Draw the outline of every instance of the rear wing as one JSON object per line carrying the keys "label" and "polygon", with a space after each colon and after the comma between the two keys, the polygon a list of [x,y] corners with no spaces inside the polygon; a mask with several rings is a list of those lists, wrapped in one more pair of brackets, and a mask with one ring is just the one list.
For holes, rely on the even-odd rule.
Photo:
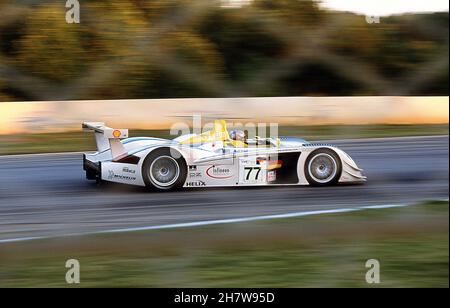
{"label": "rear wing", "polygon": [[98,152],[102,152],[110,149],[112,154],[113,160],[127,153],[123,145],[120,141],[120,139],[128,138],[128,129],[116,129],[105,126],[105,123],[101,122],[84,122],[82,125],[83,131],[87,132],[91,131],[95,132],[95,136],[97,147]]}

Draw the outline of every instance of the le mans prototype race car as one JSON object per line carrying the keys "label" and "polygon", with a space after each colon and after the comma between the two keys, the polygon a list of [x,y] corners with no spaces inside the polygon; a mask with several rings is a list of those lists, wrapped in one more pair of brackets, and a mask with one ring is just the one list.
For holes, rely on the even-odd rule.
{"label": "le mans prototype race car", "polygon": [[204,133],[183,135],[172,140],[148,137],[128,138],[128,129],[114,129],[107,127],[102,123],[91,122],[83,123],[83,130],[94,131],[98,150],[96,153],[83,155],[83,165],[88,180],[107,181],[146,187],[151,190],[171,190],[184,187],[219,187],[281,185],[301,185],[324,186],[345,182],[349,183],[365,182],[366,178],[351,157],[341,150],[331,145],[310,143],[302,139],[288,137],[270,138],[237,139],[231,137],[224,120],[216,120],[211,130]]}

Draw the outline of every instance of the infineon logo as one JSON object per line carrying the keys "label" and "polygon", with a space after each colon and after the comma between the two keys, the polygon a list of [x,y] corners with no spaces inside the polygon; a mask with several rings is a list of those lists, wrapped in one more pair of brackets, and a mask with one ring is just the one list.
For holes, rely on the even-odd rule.
{"label": "infineon logo", "polygon": [[227,179],[232,177],[233,175],[233,173],[231,169],[227,167],[217,166],[213,166],[209,168],[206,171],[207,176],[216,179]]}

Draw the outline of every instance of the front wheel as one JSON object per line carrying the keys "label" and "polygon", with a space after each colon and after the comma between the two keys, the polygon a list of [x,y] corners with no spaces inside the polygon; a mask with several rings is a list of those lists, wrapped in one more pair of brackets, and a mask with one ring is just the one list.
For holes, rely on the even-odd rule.
{"label": "front wheel", "polygon": [[161,190],[166,191],[180,188],[183,186],[187,176],[187,166],[185,160],[178,151],[167,148],[163,148],[152,151],[147,157],[144,162],[142,172],[145,184],[151,190]]}
{"label": "front wheel", "polygon": [[312,152],[308,157],[305,163],[305,174],[306,178],[310,185],[315,186],[324,186],[333,185],[338,182],[342,172],[342,166],[341,161],[338,155],[333,151],[329,149],[319,149]]}

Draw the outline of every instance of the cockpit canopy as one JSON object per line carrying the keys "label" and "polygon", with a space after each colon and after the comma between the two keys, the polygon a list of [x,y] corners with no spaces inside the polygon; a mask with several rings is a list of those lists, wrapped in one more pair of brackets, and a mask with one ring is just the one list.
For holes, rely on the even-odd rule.
{"label": "cockpit canopy", "polygon": [[197,145],[209,143],[218,143],[223,144],[223,147],[245,148],[255,146],[276,147],[280,146],[280,138],[261,138],[257,136],[251,139],[245,137],[245,135],[238,138],[232,138],[228,132],[226,122],[223,120],[215,120],[214,123],[213,129],[197,135],[190,135],[180,140],[180,144],[189,145]]}

